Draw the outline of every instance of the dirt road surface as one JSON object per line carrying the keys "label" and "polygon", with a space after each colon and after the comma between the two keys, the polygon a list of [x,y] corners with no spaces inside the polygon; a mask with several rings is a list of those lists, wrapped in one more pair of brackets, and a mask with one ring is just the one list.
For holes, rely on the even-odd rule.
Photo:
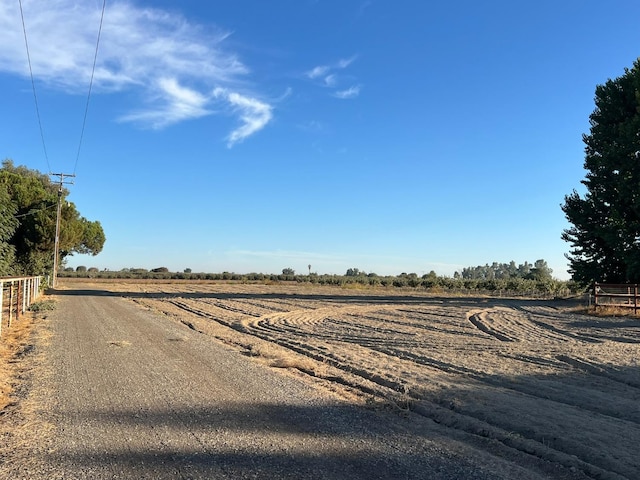
{"label": "dirt road surface", "polygon": [[[58,308],[41,321],[31,357],[22,402],[4,417],[0,449],[0,478],[49,479],[176,478],[183,479],[250,478],[387,479],[541,479],[632,478],[637,467],[638,412],[635,379],[628,385],[577,360],[582,338],[575,339],[567,352],[536,358],[518,336],[544,332],[535,344],[546,353],[560,337],[564,345],[572,338],[529,313],[529,324],[509,308],[491,306],[475,310],[455,303],[443,309],[441,300],[313,294],[265,293],[250,289],[230,292],[208,287],[73,284],[57,293]],[[551,373],[554,385],[541,381],[529,386],[507,366],[509,375],[500,375],[491,347],[503,361],[513,356],[521,369],[525,359],[539,370],[552,370],[560,365],[593,370],[615,398],[612,407],[601,404],[604,397],[584,399],[590,379],[577,381]],[[584,429],[585,447],[576,448],[577,427]],[[467,349],[462,355],[448,337],[460,339]],[[595,354],[593,334],[585,345]],[[617,450],[606,444],[620,436]],[[635,338],[626,338],[626,345],[635,348]],[[474,367],[487,373],[486,378],[474,373]],[[603,458],[590,458],[597,449]],[[419,332],[411,322],[419,318]]]}

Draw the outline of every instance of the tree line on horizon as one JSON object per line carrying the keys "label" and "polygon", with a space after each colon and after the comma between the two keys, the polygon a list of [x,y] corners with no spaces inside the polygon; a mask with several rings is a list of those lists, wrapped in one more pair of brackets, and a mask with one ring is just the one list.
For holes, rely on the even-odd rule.
{"label": "tree line on horizon", "polygon": [[514,260],[509,263],[499,263],[495,262],[490,265],[487,264],[483,266],[469,267],[464,268],[461,272],[455,272],[454,277],[459,276],[464,279],[478,279],[482,280],[519,278],[524,279],[540,281],[545,281],[553,278],[552,275],[553,271],[544,259],[538,259],[533,265],[526,261],[523,264],[517,265]]}
{"label": "tree line on horizon", "polygon": [[[195,272],[188,268],[181,272],[171,272],[166,266],[151,269],[139,268],[126,268],[118,271],[100,270],[95,267],[80,266],[75,269],[68,268],[60,272],[58,276],[70,278],[175,280],[218,281],[250,283],[267,283],[290,282],[347,287],[375,287],[419,289],[435,292],[498,292],[521,294],[564,295],[581,291],[581,287],[573,282],[554,279],[544,260],[539,260],[534,264],[523,263],[519,274],[508,276],[486,272],[499,270],[498,266],[508,266],[512,264],[500,264],[495,262],[490,265],[469,267],[451,277],[438,275],[433,271],[421,276],[415,273],[403,273],[396,275],[378,275],[374,272],[367,273],[357,268],[349,268],[344,275],[311,273],[297,274],[293,268],[283,268],[281,274],[252,273],[242,274],[230,272],[215,273]],[[523,266],[528,265],[529,269]]]}

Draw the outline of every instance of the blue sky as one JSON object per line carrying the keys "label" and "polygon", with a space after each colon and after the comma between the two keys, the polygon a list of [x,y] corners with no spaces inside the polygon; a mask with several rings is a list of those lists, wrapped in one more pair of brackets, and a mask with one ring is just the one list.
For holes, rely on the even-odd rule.
{"label": "blue sky", "polygon": [[568,226],[559,205],[584,176],[582,134],[588,132],[596,85],[618,76],[640,55],[640,2],[580,0],[549,1],[293,0],[215,2],[163,0],[107,1],[83,143],[80,138],[103,0],[21,0],[44,139],[40,135],[26,53],[18,0],[0,2],[0,157],[45,172],[77,173],[69,198],[85,218],[101,221],[108,241],[98,257],[70,256],[68,265],[118,269],[131,267],[277,273],[289,266],[298,272],[343,273],[350,267],[380,274],[411,272],[450,275],[464,267],[496,262],[547,260],[557,278],[568,278],[562,230]]}

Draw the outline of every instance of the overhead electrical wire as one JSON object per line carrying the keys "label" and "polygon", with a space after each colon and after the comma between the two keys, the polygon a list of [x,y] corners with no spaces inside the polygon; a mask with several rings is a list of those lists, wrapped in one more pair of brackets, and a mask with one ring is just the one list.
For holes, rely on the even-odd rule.
{"label": "overhead electrical wire", "polygon": [[32,67],[29,49],[22,5],[22,1],[20,0],[19,1],[21,18],[26,49],[29,69],[35,105],[36,112],[39,128],[42,144],[45,158],[47,164],[48,172],[51,173],[51,169],[47,151],[44,136],[38,103]]}
{"label": "overhead electrical wire", "polygon": [[[96,66],[100,40],[106,6],[106,0],[103,0],[99,26],[94,56],[87,97],[77,152],[72,176],[75,177],[87,120],[88,112]],[[48,156],[39,108],[36,91],[27,35],[22,4],[22,0],[19,0],[20,11],[29,69],[36,112],[43,149],[49,174],[52,172]]]}
{"label": "overhead electrical wire", "polygon": [[54,204],[38,209],[32,209],[27,212],[23,214],[18,215],[14,215],[14,218],[21,218],[38,213],[39,212],[54,208],[58,205],[54,203]]}
{"label": "overhead electrical wire", "polygon": [[106,4],[106,0],[103,0],[103,2],[95,50],[92,69],[90,80],[89,87],[81,131],[79,143],[74,167],[73,174],[75,176],[84,134],[92,88],[96,65],[103,22]]}

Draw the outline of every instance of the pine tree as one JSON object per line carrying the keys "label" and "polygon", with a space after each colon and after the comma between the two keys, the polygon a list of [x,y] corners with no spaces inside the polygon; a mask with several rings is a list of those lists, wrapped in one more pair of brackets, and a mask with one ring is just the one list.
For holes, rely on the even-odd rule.
{"label": "pine tree", "polygon": [[570,272],[574,280],[584,285],[596,282],[640,282],[640,57],[630,69],[625,69],[624,74],[614,80],[609,79],[604,85],[597,86],[595,94],[595,109],[590,116],[590,134],[584,136],[586,178],[581,182],[587,189],[583,197],[575,191],[566,196],[562,207],[567,219],[573,226],[563,231],[562,239],[570,243],[572,248],[567,257],[570,263]]}
{"label": "pine tree", "polygon": [[14,273],[15,253],[15,248],[10,242],[18,225],[18,221],[15,217],[17,209],[11,198],[5,185],[0,182],[0,276],[7,276]]}

